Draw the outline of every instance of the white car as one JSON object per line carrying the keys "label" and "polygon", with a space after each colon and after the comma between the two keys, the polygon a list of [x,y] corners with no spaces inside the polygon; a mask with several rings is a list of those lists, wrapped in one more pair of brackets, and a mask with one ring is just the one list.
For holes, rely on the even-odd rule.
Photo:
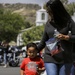
{"label": "white car", "polygon": [[22,47],[21,51],[22,49],[22,56],[23,58],[26,57],[26,46],[25,46],[23,47]]}

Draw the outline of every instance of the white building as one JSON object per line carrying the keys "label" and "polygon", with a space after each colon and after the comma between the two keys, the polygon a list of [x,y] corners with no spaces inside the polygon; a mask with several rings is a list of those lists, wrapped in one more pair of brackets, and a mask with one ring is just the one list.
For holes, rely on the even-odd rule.
{"label": "white building", "polygon": [[46,23],[48,19],[48,15],[45,9],[42,8],[36,12],[36,26],[42,25]]}

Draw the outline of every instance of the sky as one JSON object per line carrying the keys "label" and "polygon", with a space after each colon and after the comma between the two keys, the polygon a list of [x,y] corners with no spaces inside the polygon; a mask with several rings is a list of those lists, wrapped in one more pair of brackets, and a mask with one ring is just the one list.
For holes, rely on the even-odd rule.
{"label": "sky", "polygon": [[[0,0],[0,3],[28,3],[37,4],[41,5],[47,2],[49,0]],[[75,0],[67,0],[70,2],[75,2]]]}

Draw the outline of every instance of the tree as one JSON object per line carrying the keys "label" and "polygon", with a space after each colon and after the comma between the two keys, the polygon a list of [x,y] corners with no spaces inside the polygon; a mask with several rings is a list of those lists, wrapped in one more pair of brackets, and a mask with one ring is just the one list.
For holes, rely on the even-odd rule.
{"label": "tree", "polygon": [[66,10],[68,11],[70,15],[73,15],[75,11],[75,3],[74,2],[66,5],[65,6]]}
{"label": "tree", "polygon": [[21,28],[24,24],[24,20],[23,19],[20,15],[16,14],[13,14],[9,11],[0,10],[0,41],[4,40],[8,40],[9,41],[14,40],[15,41],[18,34],[21,29]]}
{"label": "tree", "polygon": [[25,27],[23,28],[28,28],[33,26],[29,23],[29,22],[25,21]]}
{"label": "tree", "polygon": [[74,2],[70,3],[68,3],[68,0],[61,0],[61,1],[64,5],[64,6],[70,15],[73,15],[75,11],[75,3]]}
{"label": "tree", "polygon": [[36,41],[37,40],[41,40],[42,34],[43,34],[44,26],[38,26],[34,27],[31,29],[24,32],[22,37],[24,44],[25,45],[30,42]]}

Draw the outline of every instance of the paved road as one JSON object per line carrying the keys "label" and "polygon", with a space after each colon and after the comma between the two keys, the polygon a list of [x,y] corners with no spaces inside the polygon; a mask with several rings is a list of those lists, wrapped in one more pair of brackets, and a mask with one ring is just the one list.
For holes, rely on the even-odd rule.
{"label": "paved road", "polygon": [[2,66],[0,66],[0,75],[20,75],[20,68],[18,67],[9,67],[5,68]]}
{"label": "paved road", "polygon": [[[5,68],[2,66],[0,66],[0,75],[20,75],[20,68],[18,67],[9,67]],[[43,75],[47,75],[45,71],[44,73],[40,74]]]}
{"label": "paved road", "polygon": [[[9,67],[5,68],[1,65],[0,66],[0,75],[20,75],[20,67],[12,67],[8,66]],[[44,73],[40,74],[43,75],[47,75],[45,71]],[[22,62],[23,58],[21,58],[20,61],[20,63]],[[20,64],[18,65],[20,66]]]}
{"label": "paved road", "polygon": [[[0,75],[20,75],[20,67],[12,67],[9,66],[6,68],[3,67],[3,64],[0,64]],[[20,63],[22,62],[23,58],[21,56],[20,61]],[[18,65],[20,66],[20,64]]]}

